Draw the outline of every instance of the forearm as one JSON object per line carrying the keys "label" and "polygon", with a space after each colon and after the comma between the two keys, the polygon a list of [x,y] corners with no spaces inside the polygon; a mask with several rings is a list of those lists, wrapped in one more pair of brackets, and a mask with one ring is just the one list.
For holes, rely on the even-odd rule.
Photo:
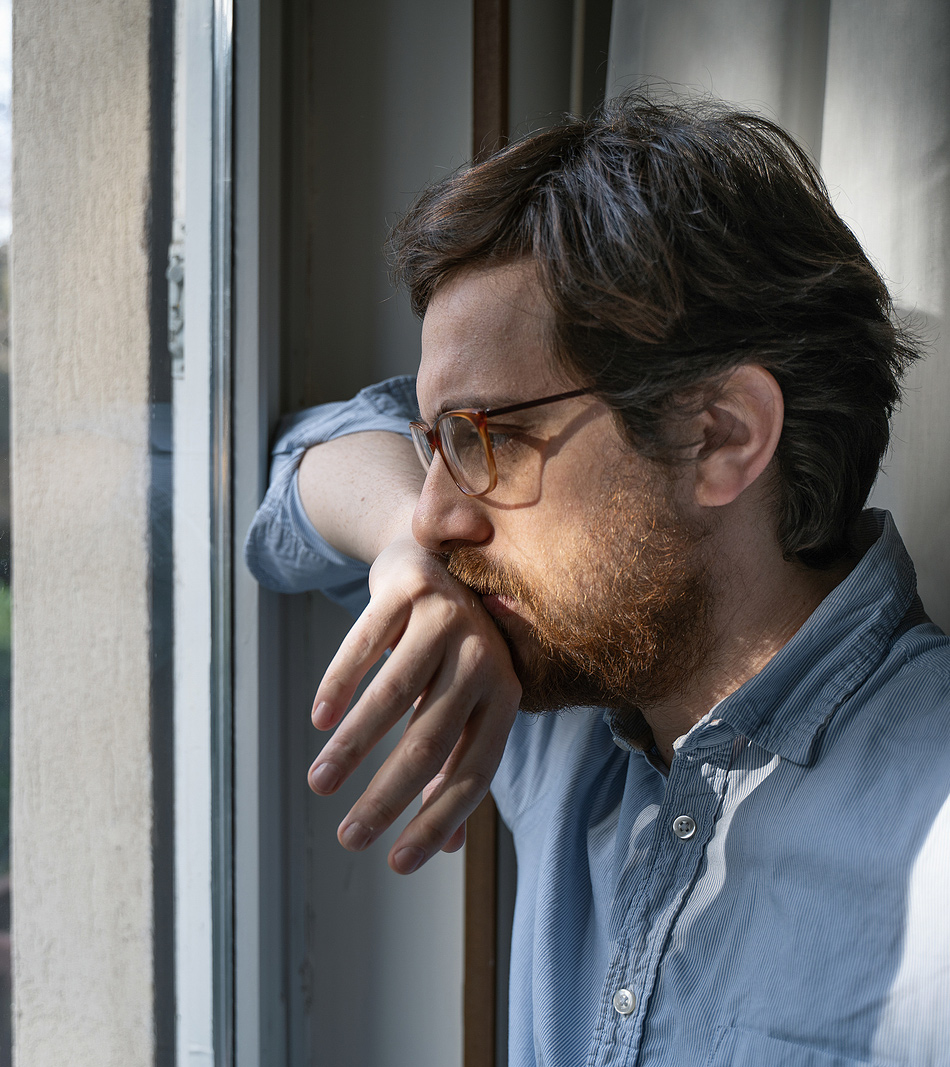
{"label": "forearm", "polygon": [[[357,615],[365,607],[367,566],[385,535],[375,522],[408,524],[422,470],[416,468],[408,436],[408,423],[417,413],[414,379],[403,376],[368,387],[349,401],[326,403],[285,418],[274,441],[269,488],[249,528],[245,544],[245,559],[252,574],[264,585],[283,594],[319,590]],[[390,470],[384,463],[389,452],[395,457]],[[386,510],[371,506],[377,501],[386,501]],[[305,461],[302,481],[298,481],[299,467]],[[412,487],[412,506],[406,493]]]}
{"label": "forearm", "polygon": [[[318,729],[337,729],[310,769],[311,787],[320,794],[334,794],[388,731],[409,713],[403,736],[339,828],[346,847],[359,850],[381,835],[415,795],[424,792],[423,807],[401,832],[389,855],[392,868],[406,874],[442,847],[457,848],[462,840],[461,824],[482,797],[500,761],[521,693],[504,639],[477,597],[447,575],[442,559],[413,541],[411,522],[424,477],[405,429],[417,411],[412,379],[394,379],[362,391],[353,401],[320,405],[285,420],[274,446],[270,486],[245,540],[248,565],[261,582],[285,594],[319,589],[360,616],[319,685],[312,718]],[[385,656],[381,669],[359,696],[358,688],[375,662]],[[366,607],[367,578],[374,590]]]}
{"label": "forearm", "polygon": [[412,515],[425,476],[410,442],[397,434],[378,430],[350,434],[312,447],[303,455],[297,475],[300,499],[309,520],[328,543],[349,557],[372,563],[387,544],[410,528]]}

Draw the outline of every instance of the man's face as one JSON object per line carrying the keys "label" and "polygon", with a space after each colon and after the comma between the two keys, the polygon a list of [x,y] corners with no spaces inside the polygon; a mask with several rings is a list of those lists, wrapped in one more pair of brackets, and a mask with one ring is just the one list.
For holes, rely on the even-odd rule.
{"label": "man's face", "polygon": [[[671,472],[638,456],[622,438],[610,409],[592,397],[582,396],[490,420],[499,484],[486,498],[462,495],[438,456],[433,462],[414,517],[414,532],[421,545],[446,555],[450,571],[478,592],[509,641],[528,711],[589,704],[630,711],[635,731],[641,726],[634,709],[668,699],[698,669],[705,651],[707,592],[701,545],[704,535],[677,500],[678,483]],[[433,298],[424,321],[418,392],[421,417],[430,424],[440,412],[457,408],[493,408],[559,393],[576,386],[558,373],[548,352],[547,330],[550,316],[530,264],[515,264],[460,275],[444,285]]]}

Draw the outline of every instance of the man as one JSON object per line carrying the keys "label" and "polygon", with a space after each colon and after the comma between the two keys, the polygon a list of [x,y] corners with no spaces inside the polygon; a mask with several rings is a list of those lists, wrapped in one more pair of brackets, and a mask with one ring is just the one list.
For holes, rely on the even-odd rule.
{"label": "man", "polygon": [[[368,571],[371,601],[329,668],[314,700],[314,725],[337,729],[310,771],[313,790],[331,794],[387,730],[412,708],[405,735],[339,829],[346,848],[365,849],[424,788],[425,803],[391,849],[390,864],[404,874],[462,839],[458,827],[490,783],[519,853],[518,903],[511,955],[511,1064],[905,1065],[950,1064],[950,804],[950,647],[917,600],[913,569],[888,515],[861,511],[884,452],[901,374],[916,354],[892,320],[888,294],[803,153],[771,123],[751,116],[632,97],[532,137],[426,192],[395,233],[396,266],[424,323],[419,377],[370,388],[352,402],[303,413],[277,443],[273,484],[248,537],[248,560],[261,580],[286,590],[319,587],[356,607]],[[390,648],[378,677],[347,713],[359,679]]]}

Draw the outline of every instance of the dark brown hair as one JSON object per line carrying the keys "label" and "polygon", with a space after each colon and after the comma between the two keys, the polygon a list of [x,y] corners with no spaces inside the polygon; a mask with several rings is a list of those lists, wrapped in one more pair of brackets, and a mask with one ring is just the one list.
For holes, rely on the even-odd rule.
{"label": "dark brown hair", "polygon": [[767,368],[778,381],[785,399],[785,422],[777,453],[780,476],[778,535],[784,554],[814,566],[826,566],[848,552],[847,526],[864,505],[888,442],[890,415],[900,396],[899,379],[916,352],[895,322],[886,286],[832,206],[821,178],[803,150],[773,122],[711,103],[662,103],[638,93],[608,103],[587,119],[571,119],[507,147],[480,165],[459,172],[424,192],[393,233],[395,274],[407,287],[419,316],[444,280],[464,269],[531,257],[553,314],[552,351],[572,380],[588,386],[617,412],[631,445],[655,458],[674,461],[669,418],[708,396],[735,365],[754,362]]}

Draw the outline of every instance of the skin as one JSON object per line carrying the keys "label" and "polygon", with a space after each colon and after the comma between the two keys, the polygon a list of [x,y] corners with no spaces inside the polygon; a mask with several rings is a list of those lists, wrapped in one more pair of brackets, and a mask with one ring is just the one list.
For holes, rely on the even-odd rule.
{"label": "skin", "polygon": [[[310,786],[320,795],[336,791],[378,741],[412,709],[402,739],[340,826],[338,838],[350,850],[367,848],[421,792],[424,804],[392,847],[388,862],[399,874],[414,871],[440,849],[460,847],[464,822],[488,789],[516,712],[521,691],[509,653],[489,613],[503,615],[517,647],[523,604],[479,597],[446,574],[443,555],[457,545],[473,546],[493,560],[515,563],[540,589],[579,584],[569,569],[574,552],[602,508],[601,485],[619,479],[633,497],[649,482],[647,463],[627,446],[606,406],[586,395],[505,419],[505,431],[519,433],[525,442],[505,460],[514,474],[487,498],[462,495],[438,455],[425,478],[408,442],[392,434],[362,434],[317,446],[306,454],[299,473],[302,502],[316,528],[340,550],[371,563],[371,603],[345,640],[315,694],[313,723],[320,730],[336,729],[310,770]],[[674,758],[673,744],[716,703],[764,667],[850,568],[818,573],[782,559],[773,521],[773,457],[782,427],[783,397],[772,376],[760,366],[737,367],[719,397],[681,430],[693,445],[689,461],[670,476],[669,491],[680,514],[711,529],[703,547],[714,594],[709,623],[709,656],[703,669],[644,712],[666,764]],[[545,343],[549,315],[530,264],[518,263],[457,275],[436,292],[424,320],[417,390],[421,415],[429,424],[442,411],[458,407],[491,407],[558,393],[576,386],[558,374]],[[349,706],[361,678],[389,647],[392,653],[356,705]]]}

